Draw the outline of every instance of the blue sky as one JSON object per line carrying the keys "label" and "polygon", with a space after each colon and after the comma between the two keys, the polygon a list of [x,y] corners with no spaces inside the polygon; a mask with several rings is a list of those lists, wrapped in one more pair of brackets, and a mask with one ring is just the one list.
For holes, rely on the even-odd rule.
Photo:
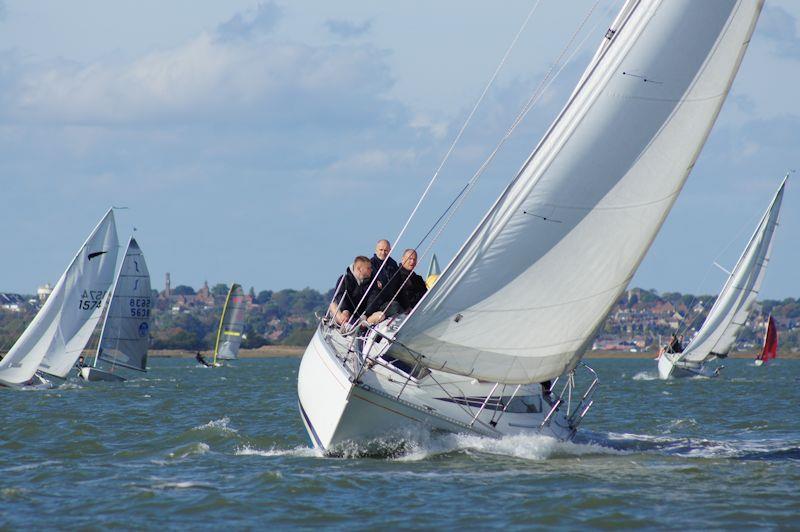
{"label": "blue sky", "polygon": [[[32,293],[44,281],[54,282],[108,205],[129,207],[117,213],[122,241],[134,225],[157,288],[162,288],[164,272],[170,271],[175,285],[238,281],[259,290],[309,286],[326,290],[356,253],[371,254],[375,239],[396,235],[534,1],[481,2],[457,0],[391,2],[300,0],[284,2],[172,0],[118,3],[101,0],[0,0],[0,173],[4,259],[0,264],[0,290]],[[786,170],[799,166],[800,110],[796,95],[800,79],[800,2],[769,0],[729,98],[689,181],[632,284],[664,291],[716,293],[725,278],[711,263],[732,266]],[[401,248],[412,245],[489,153],[595,2],[543,0],[462,140]],[[501,153],[434,249],[445,263],[517,169],[562,104],[622,0],[601,0],[580,34],[582,45]],[[790,183],[762,296],[770,298],[798,297],[798,176]]]}

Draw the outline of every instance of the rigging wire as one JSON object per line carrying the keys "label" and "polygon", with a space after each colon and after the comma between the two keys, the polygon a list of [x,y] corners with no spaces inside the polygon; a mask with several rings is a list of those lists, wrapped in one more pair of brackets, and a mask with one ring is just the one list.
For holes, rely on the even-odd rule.
{"label": "rigging wire", "polygon": [[[541,2],[541,0],[536,0],[495,70],[450,146],[448,150],[431,178],[418,201],[399,233],[395,239],[395,246],[400,241],[419,208],[427,196],[445,164],[449,159],[451,155],[480,105],[502,69],[515,46]],[[374,272],[373,278],[356,308],[362,304],[364,299],[376,281],[379,274],[384,268],[389,258],[388,254],[381,264],[377,272]]]}

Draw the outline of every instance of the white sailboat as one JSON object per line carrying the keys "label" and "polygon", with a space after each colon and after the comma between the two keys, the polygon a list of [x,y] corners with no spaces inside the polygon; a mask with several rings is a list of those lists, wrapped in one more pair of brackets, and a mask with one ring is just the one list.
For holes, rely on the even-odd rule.
{"label": "white sailboat", "polygon": [[662,353],[658,359],[658,370],[660,379],[700,376],[712,377],[718,375],[720,368],[712,369],[706,367],[706,363],[717,358],[723,358],[728,355],[754,304],[766,271],[772,246],[772,241],[779,214],[786,182],[785,177],[733,270],[728,277],[705,321],[692,340],[681,353]]}
{"label": "white sailboat", "polygon": [[[760,0],[628,0],[621,10],[563,109],[521,169],[413,312],[365,332],[344,333],[323,319],[304,354],[298,376],[299,409],[315,448],[330,453],[348,442],[360,443],[425,430],[470,433],[496,437],[515,432],[530,432],[570,439],[591,405],[598,380],[594,377],[583,396],[572,398],[574,370],[644,256],[690,172],[723,103],[748,44],[762,5]],[[539,384],[553,391],[543,395]]]}
{"label": "white sailboat", "polygon": [[[126,379],[115,370],[121,368],[146,372],[152,302],[150,277],[144,256],[135,238],[130,238],[110,295],[94,360],[93,365],[80,368],[79,376],[88,381],[122,381]],[[105,370],[100,365],[101,360],[104,364]]]}
{"label": "white sailboat", "polygon": [[0,362],[0,384],[9,387],[21,387],[29,385],[48,385],[47,381],[35,374],[39,370],[60,378],[65,378],[85,347],[100,316],[104,299],[113,279],[118,250],[118,243],[113,211],[109,210],[89,236],[61,277],[43,306],[8,353]]}

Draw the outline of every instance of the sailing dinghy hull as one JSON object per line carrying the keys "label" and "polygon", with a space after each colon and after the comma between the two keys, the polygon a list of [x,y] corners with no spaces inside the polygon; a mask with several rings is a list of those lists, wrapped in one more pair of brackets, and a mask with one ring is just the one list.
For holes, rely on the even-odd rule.
{"label": "sailing dinghy hull", "polygon": [[[301,361],[298,377],[299,410],[313,445],[320,453],[336,455],[352,449],[358,452],[377,453],[406,441],[415,441],[432,433],[469,434],[497,438],[510,434],[526,433],[553,437],[562,440],[571,440],[575,432],[562,411],[556,411],[546,426],[541,426],[553,403],[543,398],[536,385],[526,387],[516,397],[525,400],[532,412],[504,412],[501,416],[494,399],[509,401],[514,385],[496,393],[480,413],[480,405],[493,388],[493,383],[478,383],[470,379],[437,372],[419,380],[405,378],[377,364],[355,379],[347,361],[340,358],[341,354],[325,336],[323,329],[319,328],[307,348]],[[432,382],[431,377],[444,384],[441,388]]]}
{"label": "sailing dinghy hull", "polygon": [[79,376],[84,380],[91,382],[98,382],[102,381],[107,382],[122,382],[126,380],[125,378],[119,375],[99,369],[95,367],[82,367],[79,372]]}

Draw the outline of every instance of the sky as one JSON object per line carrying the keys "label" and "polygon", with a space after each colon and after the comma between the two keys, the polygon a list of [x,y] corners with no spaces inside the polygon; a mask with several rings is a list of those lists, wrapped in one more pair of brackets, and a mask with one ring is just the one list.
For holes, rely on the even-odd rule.
{"label": "sky", "polygon": [[[212,1],[0,0],[0,221],[4,250],[0,268],[0,291],[31,293],[44,282],[54,283],[106,209],[116,205],[121,242],[134,231],[148,261],[155,288],[162,289],[165,271],[171,273],[173,286],[236,281],[255,290],[310,287],[327,291],[355,254],[371,254],[377,238],[395,238],[533,5],[535,0],[492,2],[457,0],[378,2],[364,0]],[[768,0],[733,88],[688,182],[631,285],[649,289],[709,294],[718,292],[726,276],[713,262],[731,269],[784,174],[800,165],[800,106],[796,97],[800,80],[800,1]],[[579,28],[566,62],[432,249],[445,264],[523,162],[566,99],[623,0],[542,0],[439,176],[438,180],[398,248],[412,247],[489,154],[570,41]],[[800,297],[799,176],[790,179],[762,298]]]}

